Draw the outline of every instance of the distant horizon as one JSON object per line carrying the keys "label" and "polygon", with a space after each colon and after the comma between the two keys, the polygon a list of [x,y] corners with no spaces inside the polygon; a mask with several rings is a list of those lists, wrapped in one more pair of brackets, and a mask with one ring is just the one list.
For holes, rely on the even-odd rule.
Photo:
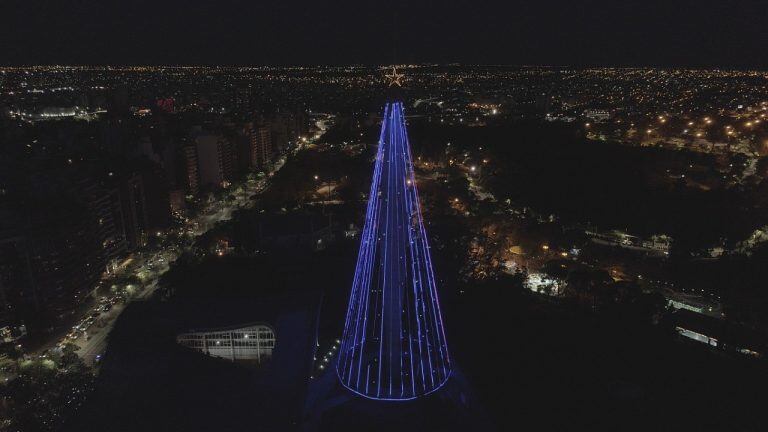
{"label": "distant horizon", "polygon": [[566,64],[558,65],[554,64],[472,63],[450,62],[446,63],[425,62],[421,63],[377,63],[301,64],[200,64],[165,64],[159,63],[131,64],[127,63],[123,64],[25,64],[21,65],[11,64],[0,64],[0,69],[64,68],[79,69],[137,68],[189,68],[258,69],[268,68],[279,69],[304,68],[344,68],[348,67],[371,68],[383,68],[394,65],[408,67],[496,67],[519,68],[540,68],[561,69],[565,68],[581,70],[590,69],[625,69],[638,70],[643,69],[656,70],[719,71],[759,72],[768,72],[768,66],[680,66],[626,65],[570,65]]}

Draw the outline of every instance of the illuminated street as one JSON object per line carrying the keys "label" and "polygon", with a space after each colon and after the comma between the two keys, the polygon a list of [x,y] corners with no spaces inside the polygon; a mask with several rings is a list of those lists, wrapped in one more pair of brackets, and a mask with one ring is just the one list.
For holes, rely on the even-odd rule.
{"label": "illuminated street", "polygon": [[[231,202],[224,201],[207,203],[199,218],[188,221],[184,229],[189,231],[188,239],[179,245],[168,246],[167,248],[149,253],[137,253],[127,265],[111,277],[116,278],[123,276],[137,276],[141,281],[142,287],[129,286],[128,290],[137,292],[129,296],[127,301],[143,300],[152,296],[158,286],[158,280],[169,268],[170,264],[184,251],[189,249],[195,238],[210,230],[217,223],[231,219],[233,212],[253,206],[255,198],[269,187],[269,178],[280,170],[286,162],[286,158],[281,158],[275,164],[269,175],[256,180],[249,180],[237,188],[242,189],[236,193],[236,199]],[[59,348],[69,343],[77,347],[75,352],[89,365],[97,363],[107,346],[109,333],[125,306],[122,301],[113,301],[114,306],[104,313],[101,303],[84,317],[78,329],[70,333],[77,338],[68,337],[58,342]],[[331,124],[331,119],[327,117],[318,122],[318,132],[308,144],[321,137],[327,125]],[[97,319],[89,319],[91,313],[99,314]],[[304,146],[298,146],[294,153],[298,153]],[[111,299],[117,298],[111,295]],[[94,295],[100,296],[99,292]]]}

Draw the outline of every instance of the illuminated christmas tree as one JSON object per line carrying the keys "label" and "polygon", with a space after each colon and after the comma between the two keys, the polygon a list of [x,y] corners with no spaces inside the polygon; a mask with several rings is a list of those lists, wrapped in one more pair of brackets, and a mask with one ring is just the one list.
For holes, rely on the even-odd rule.
{"label": "illuminated christmas tree", "polygon": [[[421,213],[402,102],[386,104],[365,220],[337,368],[338,375],[343,385],[354,392],[368,398],[384,400],[406,400],[430,393],[441,387],[450,376],[451,368],[427,238]],[[393,70],[395,78],[401,77]]]}

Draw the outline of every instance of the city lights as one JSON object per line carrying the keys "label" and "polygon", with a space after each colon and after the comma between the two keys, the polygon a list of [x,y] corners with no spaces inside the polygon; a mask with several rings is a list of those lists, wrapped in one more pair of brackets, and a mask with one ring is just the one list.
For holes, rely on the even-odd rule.
{"label": "city lights", "polygon": [[1,9],[8,27],[0,74],[0,431],[384,431],[755,430],[768,430],[763,414],[768,344],[768,68],[764,8],[732,2],[530,2],[399,2],[220,2],[169,4],[7,1]]}

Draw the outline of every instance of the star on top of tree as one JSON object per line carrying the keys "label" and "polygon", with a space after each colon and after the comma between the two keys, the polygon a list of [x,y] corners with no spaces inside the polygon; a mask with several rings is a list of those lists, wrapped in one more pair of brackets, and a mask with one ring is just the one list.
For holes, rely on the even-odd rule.
{"label": "star on top of tree", "polygon": [[384,74],[386,79],[389,87],[397,86],[398,87],[402,87],[402,81],[405,75],[401,73],[398,73],[396,66],[392,66],[392,71],[388,74]]}

